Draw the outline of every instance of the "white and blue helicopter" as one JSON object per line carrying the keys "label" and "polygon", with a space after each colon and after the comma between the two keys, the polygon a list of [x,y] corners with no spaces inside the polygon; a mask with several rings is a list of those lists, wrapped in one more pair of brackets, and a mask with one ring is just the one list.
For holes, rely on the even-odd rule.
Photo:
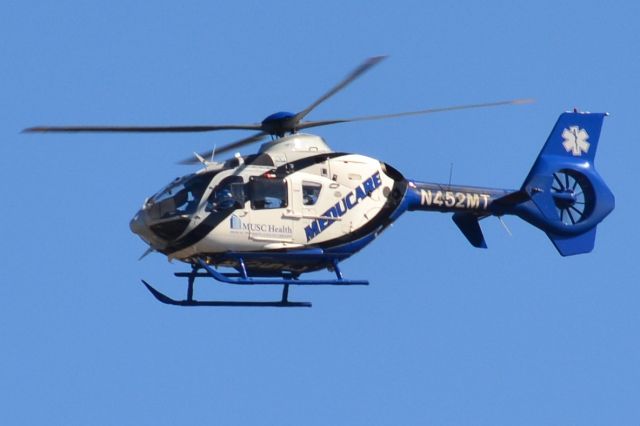
{"label": "white and blue helicopter", "polygon": [[[147,252],[155,251],[191,265],[191,271],[174,274],[188,281],[186,300],[175,300],[162,293],[143,280],[143,284],[162,303],[184,306],[245,306],[310,307],[312,303],[289,301],[289,285],[368,285],[367,280],[350,280],[343,277],[339,264],[365,247],[406,211],[430,211],[452,213],[452,219],[473,246],[487,248],[478,220],[490,216],[515,215],[545,232],[562,256],[590,252],[594,246],[596,227],[614,208],[614,197],[594,167],[594,158],[605,113],[566,112],[560,116],[528,175],[519,189],[503,189],[420,182],[406,177],[390,165],[368,156],[333,151],[321,137],[300,132],[306,129],[340,123],[383,119],[454,110],[523,103],[517,100],[342,119],[309,121],[304,118],[315,108],[385,58],[374,57],[367,60],[320,98],[298,113],[278,112],[255,124],[179,126],[41,126],[24,129],[28,132],[203,132],[225,130],[254,130],[254,135],[217,149],[217,155],[271,137],[256,154],[243,157],[238,154],[224,162],[214,161],[214,151],[199,154],[184,163],[202,163],[202,170],[176,179],[147,200],[130,222],[130,229],[149,245]],[[209,277],[224,283],[240,285],[283,285],[282,297],[277,301],[206,301],[194,299],[194,280],[200,277]],[[304,279],[302,274],[325,269],[334,272],[336,279]]]}

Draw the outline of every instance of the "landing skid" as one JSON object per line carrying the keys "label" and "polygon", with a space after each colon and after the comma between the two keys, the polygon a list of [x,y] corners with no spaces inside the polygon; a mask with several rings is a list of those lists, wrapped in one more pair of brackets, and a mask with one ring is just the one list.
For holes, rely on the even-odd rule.
{"label": "landing skid", "polygon": [[[186,277],[188,281],[187,300],[176,300],[160,292],[144,280],[142,282],[155,298],[162,303],[177,306],[242,307],[312,307],[311,302],[288,301],[289,285],[369,285],[367,280],[348,280],[344,279],[338,267],[338,262],[334,261],[333,266],[337,279],[333,280],[303,280],[291,275],[284,275],[273,278],[256,278],[248,276],[243,260],[240,257],[240,273],[223,273],[219,272],[202,260],[198,258],[198,264],[193,264],[191,272],[175,273],[179,277]],[[193,299],[194,282],[197,277],[209,277],[223,283],[239,285],[283,285],[282,298],[278,301],[201,301]],[[199,272],[201,268],[206,272]]]}
{"label": "landing skid", "polygon": [[145,281],[141,281],[157,300],[165,304],[190,307],[191,306],[227,307],[310,307],[313,305],[309,302],[298,302],[288,301],[287,297],[288,289],[288,284],[283,290],[283,298],[279,301],[202,301],[194,300],[193,298],[184,300],[175,300],[158,291]]}

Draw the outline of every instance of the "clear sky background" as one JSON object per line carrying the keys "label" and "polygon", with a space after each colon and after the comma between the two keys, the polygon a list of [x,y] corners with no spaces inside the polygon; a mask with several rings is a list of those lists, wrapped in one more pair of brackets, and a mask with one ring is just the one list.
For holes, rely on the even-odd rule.
{"label": "clear sky background", "polygon": [[[189,424],[252,425],[503,425],[524,424],[636,425],[640,423],[640,315],[638,203],[639,2],[555,2],[379,2],[45,1],[3,0],[0,4],[0,218],[0,423],[4,425],[166,425]],[[194,150],[206,150],[246,135],[238,132],[184,135],[23,135],[19,130],[37,124],[178,124],[255,122],[278,110],[300,111],[370,55],[389,54],[389,58],[311,114],[308,119],[344,117],[525,97],[536,98],[535,104],[318,128],[334,149],[365,154],[386,161],[414,179],[447,182],[453,162],[453,183],[518,188],[561,111],[573,108],[611,113],[604,124],[596,165],[618,199],[616,209],[599,227],[594,253],[562,259],[543,233],[514,217],[505,219],[514,236],[510,238],[496,219],[482,221],[489,250],[472,249],[447,214],[409,213],[342,268],[349,277],[371,279],[369,288],[292,288],[292,299],[313,301],[313,309],[187,309],[161,305],[138,281],[143,277],[177,299],[184,297],[184,284],[171,274],[187,269],[155,253],[138,262],[146,247],[127,226],[144,199],[175,177],[196,169],[175,164]],[[195,290],[199,298],[279,297],[279,289],[229,289],[204,280]]]}

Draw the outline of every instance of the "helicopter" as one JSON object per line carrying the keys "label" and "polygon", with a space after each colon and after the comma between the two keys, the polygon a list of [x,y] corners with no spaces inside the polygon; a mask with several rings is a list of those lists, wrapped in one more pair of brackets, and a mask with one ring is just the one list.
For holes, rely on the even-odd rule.
{"label": "helicopter", "polygon": [[[521,99],[352,118],[309,121],[304,117],[386,57],[376,56],[366,60],[326,93],[300,112],[275,112],[259,123],[245,124],[179,126],[40,126],[28,128],[25,132],[203,132],[226,130],[251,130],[252,135],[214,150],[198,153],[181,163],[203,165],[199,171],[175,179],[146,200],[130,222],[130,227],[149,247],[143,257],[153,251],[190,265],[191,271],[174,273],[187,281],[186,300],[173,299],[143,280],[144,285],[159,302],[177,306],[311,307],[311,302],[289,301],[289,286],[294,285],[368,285],[369,281],[346,279],[341,272],[340,263],[366,247],[406,211],[452,213],[452,220],[473,247],[487,248],[479,221],[490,216],[515,215],[546,233],[559,253],[568,256],[590,252],[594,246],[597,225],[615,208],[615,197],[593,165],[605,113],[565,112],[560,115],[520,189],[489,188],[424,182],[408,178],[391,165],[364,155],[335,151],[319,136],[300,132],[307,129],[342,123],[385,119],[457,110],[528,103]],[[275,301],[241,301],[195,300],[194,281],[205,277],[233,285],[282,285],[281,298]],[[257,153],[245,156],[238,154],[223,162],[216,161],[216,156],[260,141],[270,136],[271,140],[262,144]],[[325,269],[336,274],[334,279],[308,279],[304,274]]]}

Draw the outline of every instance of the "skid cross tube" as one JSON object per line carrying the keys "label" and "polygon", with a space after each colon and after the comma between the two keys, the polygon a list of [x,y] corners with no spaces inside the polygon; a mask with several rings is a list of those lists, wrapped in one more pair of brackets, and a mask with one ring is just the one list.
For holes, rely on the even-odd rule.
{"label": "skid cross tube", "polygon": [[205,269],[208,274],[213,278],[223,283],[245,285],[323,285],[367,285],[370,283],[366,280],[349,280],[343,279],[336,260],[332,264],[338,278],[334,280],[322,279],[317,279],[313,280],[307,279],[276,278],[270,279],[245,277],[246,269],[243,268],[244,262],[241,263],[242,271],[239,278],[233,278],[229,275],[217,271],[203,260],[198,258],[199,265]]}

